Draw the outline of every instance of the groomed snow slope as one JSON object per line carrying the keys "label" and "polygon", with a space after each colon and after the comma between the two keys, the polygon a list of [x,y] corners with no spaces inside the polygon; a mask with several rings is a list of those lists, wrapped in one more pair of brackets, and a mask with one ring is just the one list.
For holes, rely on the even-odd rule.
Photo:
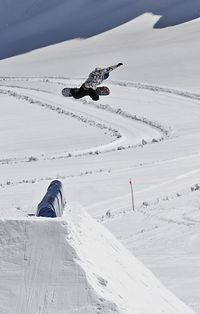
{"label": "groomed snow slope", "polygon": [[[77,201],[85,207],[90,214],[102,222],[135,254],[147,264],[180,299],[195,309],[199,309],[199,297],[198,293],[199,281],[199,208],[198,189],[192,192],[190,188],[198,183],[200,165],[198,149],[199,137],[199,96],[195,94],[130,82],[116,82],[108,81],[108,85],[112,91],[111,96],[102,98],[97,104],[87,98],[80,100],[64,98],[61,93],[62,86],[77,86],[82,81],[65,78],[47,78],[9,78],[1,80],[0,97],[4,106],[1,107],[1,158],[0,162],[1,176],[0,186],[1,190],[1,217],[20,217],[36,212],[35,208],[43,196],[50,181],[56,178],[62,180],[69,201]],[[130,175],[134,180],[136,212],[132,213],[129,184]],[[90,255],[90,244],[84,255]],[[96,251],[93,250],[94,258],[97,262]],[[110,209],[110,216],[105,214]],[[91,272],[88,266],[86,273]]]}
{"label": "groomed snow slope", "polygon": [[49,314],[73,313],[88,314],[100,313],[155,314],[193,314],[191,310],[175,297],[130,253],[115,239],[113,235],[77,206],[73,205],[67,210],[63,219],[47,219],[43,218],[25,219],[0,219],[1,240],[0,247],[1,258],[0,263],[0,313],[5,314],[34,314],[38,313]]}

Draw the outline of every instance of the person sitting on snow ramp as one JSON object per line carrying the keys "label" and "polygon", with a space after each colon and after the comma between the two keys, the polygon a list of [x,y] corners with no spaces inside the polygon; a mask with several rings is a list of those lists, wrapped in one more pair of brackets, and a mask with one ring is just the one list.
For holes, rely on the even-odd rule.
{"label": "person sitting on snow ramp", "polygon": [[73,97],[77,99],[81,98],[85,96],[89,96],[95,101],[99,100],[99,96],[96,91],[97,85],[99,85],[101,84],[103,80],[107,79],[109,77],[109,73],[118,67],[124,64],[120,63],[116,64],[118,65],[111,66],[107,68],[95,68],[95,70],[90,73],[88,79],[83,83],[79,89],[75,88],[71,88],[70,92]]}

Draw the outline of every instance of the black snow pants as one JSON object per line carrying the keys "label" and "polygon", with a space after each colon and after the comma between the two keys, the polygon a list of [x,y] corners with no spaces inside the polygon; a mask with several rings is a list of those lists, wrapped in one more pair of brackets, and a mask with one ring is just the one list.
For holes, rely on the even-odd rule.
{"label": "black snow pants", "polygon": [[99,100],[99,96],[95,90],[91,88],[87,88],[86,89],[85,84],[81,84],[83,85],[78,89],[76,88],[72,88],[70,92],[71,92],[72,96],[77,99],[81,98],[85,96],[89,96],[95,101]]}

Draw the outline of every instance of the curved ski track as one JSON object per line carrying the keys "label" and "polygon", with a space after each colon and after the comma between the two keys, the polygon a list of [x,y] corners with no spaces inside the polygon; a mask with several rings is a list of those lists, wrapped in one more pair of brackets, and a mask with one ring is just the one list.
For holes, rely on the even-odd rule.
{"label": "curved ski track", "polygon": [[[98,102],[92,102],[86,98],[78,100],[74,100],[70,98],[64,98],[61,94],[61,89],[65,86],[76,86],[77,81],[70,78],[54,78],[50,77],[40,78],[23,78],[11,77],[0,79],[0,93],[25,101],[32,105],[36,105],[48,110],[52,110],[57,114],[65,115],[94,127],[98,128],[109,133],[111,139],[111,143],[96,147],[92,147],[89,149],[84,149],[80,151],[68,152],[63,151],[62,154],[53,153],[52,155],[38,156],[35,161],[42,160],[51,160],[65,158],[81,157],[87,155],[94,155],[109,152],[116,152],[130,149],[141,148],[149,144],[157,143],[164,140],[169,139],[174,137],[173,131],[171,127],[162,125],[160,122],[151,120],[145,117],[138,116],[125,111],[120,108],[116,108],[107,103],[107,97],[106,103]],[[191,99],[196,101],[200,101],[200,95],[193,93],[155,86],[151,85],[132,82],[119,82],[111,81],[111,85],[135,88],[147,90],[153,92],[160,92]],[[10,186],[19,184],[40,182],[40,181],[53,179],[53,177],[41,177],[28,180],[12,181],[1,183],[0,187]],[[29,157],[25,156],[24,158],[13,158],[0,160],[0,164],[14,164],[24,162],[30,162]],[[67,176],[63,175],[57,176],[57,179],[98,173],[101,172],[110,172],[110,168],[93,171],[86,171],[79,174]],[[145,135],[152,132],[151,140],[146,140]],[[126,212],[119,207],[116,214],[120,214]],[[36,88],[37,83],[44,85]],[[174,197],[175,193],[167,196]],[[174,182],[170,181],[165,184],[170,184]],[[50,87],[55,86],[54,91]],[[143,191],[139,191],[139,193],[145,192],[145,188]],[[128,198],[126,195],[121,198]],[[153,189],[158,188],[154,185]],[[137,139],[138,134],[138,138],[135,142],[135,136]]]}
{"label": "curved ski track", "polygon": [[[54,111],[59,114],[65,115],[94,127],[100,128],[101,130],[109,132],[111,139],[111,143],[97,147],[92,147],[89,149],[70,153],[70,157],[82,156],[83,155],[100,153],[127,149],[141,147],[146,144],[158,142],[170,137],[172,132],[170,128],[162,125],[156,121],[152,121],[145,117],[142,117],[128,113],[120,108],[114,108],[108,104],[97,103],[83,99],[78,100],[64,99],[61,94],[61,87],[60,90],[60,95],[57,95],[50,90],[46,89],[38,89],[31,87],[20,86],[22,82],[38,81],[37,79],[29,78],[20,79],[14,78],[5,78],[2,80],[5,84],[0,84],[0,93],[13,97],[44,108],[50,110]],[[45,78],[46,79],[38,79],[39,82],[46,83],[52,83],[62,86],[70,85],[70,83],[64,83],[59,81]],[[44,159],[67,158],[70,152],[63,152],[63,154],[59,156],[55,152],[55,156],[51,157],[38,157]],[[22,162],[24,159],[8,159],[6,160],[0,160],[1,163]],[[149,133],[149,129],[154,131],[151,139],[146,140],[144,135]],[[128,119],[132,123],[136,123],[136,125],[126,126]],[[14,85],[9,83],[10,80],[19,83]],[[106,118],[107,114],[111,112],[110,119]],[[55,99],[54,101],[50,100],[50,96],[52,99],[52,93]],[[140,140],[135,141],[133,137],[138,137]],[[112,121],[117,118],[117,122]],[[26,157],[23,161],[27,161]],[[104,110],[106,114],[103,113]]]}
{"label": "curved ski track", "polygon": [[[198,291],[198,284],[195,280],[199,275],[199,268],[192,263],[196,260],[198,265],[199,224],[200,160],[199,128],[200,94],[168,88],[133,82],[109,81],[109,85],[118,92],[117,87],[121,86],[126,97],[126,91],[135,92],[142,89],[142,110],[139,102],[137,107],[138,112],[133,115],[132,102],[132,96],[124,100],[120,93],[103,98],[98,102],[93,102],[86,98],[78,100],[63,97],[60,92],[64,86],[75,87],[83,80],[61,77],[26,77],[22,78],[0,78],[0,92],[20,101],[26,101],[28,106],[37,106],[42,110],[48,110],[55,114],[59,114],[71,119],[75,119],[91,128],[97,128],[108,135],[109,142],[100,146],[80,150],[55,152],[37,156],[34,160],[27,156],[7,158],[0,160],[0,166],[3,171],[0,182],[0,187],[2,194],[1,215],[8,216],[12,213],[17,216],[27,215],[28,211],[35,212],[36,196],[40,197],[39,191],[46,187],[48,181],[59,179],[64,181],[67,193],[71,194],[71,199],[81,203],[91,215],[107,225],[112,232],[132,251],[150,267],[154,259],[150,254],[155,254],[155,264],[158,269],[158,277],[166,279],[165,269],[163,276],[159,270],[157,255],[170,263],[165,265],[167,274],[171,274],[171,279],[167,283],[169,287],[177,287],[177,291],[189,289],[187,283],[194,291]],[[130,198],[129,179],[133,175],[135,205],[136,211],[132,214]],[[191,283],[191,271],[185,273],[185,282],[179,282],[179,266],[182,271],[194,268],[194,284]],[[25,287],[30,286],[30,282],[37,273],[37,262],[36,267],[29,275],[25,273],[24,282]],[[184,119],[184,111],[179,122],[175,123],[183,104],[188,119]],[[199,309],[198,295],[194,301],[189,301],[190,305]],[[27,304],[32,304],[32,291],[27,291]],[[168,107],[171,112],[166,126],[162,111],[168,115]],[[161,100],[151,113],[148,105]],[[35,254],[33,246],[33,252],[25,251],[30,257]],[[119,109],[116,104],[115,100],[121,103]],[[52,259],[49,265],[51,272]],[[148,103],[148,97],[153,99]],[[150,113],[147,117],[142,114]],[[18,200],[24,197],[25,201]],[[192,118],[190,122],[190,109]],[[27,256],[23,259],[26,263]],[[136,95],[135,101],[139,101]],[[173,116],[173,110],[177,111]],[[158,93],[159,97],[154,96]],[[184,292],[182,297],[184,301]]]}

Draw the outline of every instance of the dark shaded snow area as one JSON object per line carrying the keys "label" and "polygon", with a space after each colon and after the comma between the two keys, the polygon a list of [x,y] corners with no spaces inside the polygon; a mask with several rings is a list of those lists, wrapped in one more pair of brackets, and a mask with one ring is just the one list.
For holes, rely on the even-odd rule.
{"label": "dark shaded snow area", "polygon": [[106,31],[129,21],[147,12],[160,16],[160,18],[153,27],[158,28],[162,28],[186,22],[199,17],[200,15],[200,4],[199,0],[162,0],[158,2],[157,0],[144,0],[140,1],[124,0],[111,0],[107,1],[83,0],[70,1],[58,0],[28,0],[30,1],[20,0],[18,1],[11,0],[0,3],[0,40],[1,46],[0,59],[6,58],[27,52],[32,50],[68,40],[76,38],[87,38]]}

